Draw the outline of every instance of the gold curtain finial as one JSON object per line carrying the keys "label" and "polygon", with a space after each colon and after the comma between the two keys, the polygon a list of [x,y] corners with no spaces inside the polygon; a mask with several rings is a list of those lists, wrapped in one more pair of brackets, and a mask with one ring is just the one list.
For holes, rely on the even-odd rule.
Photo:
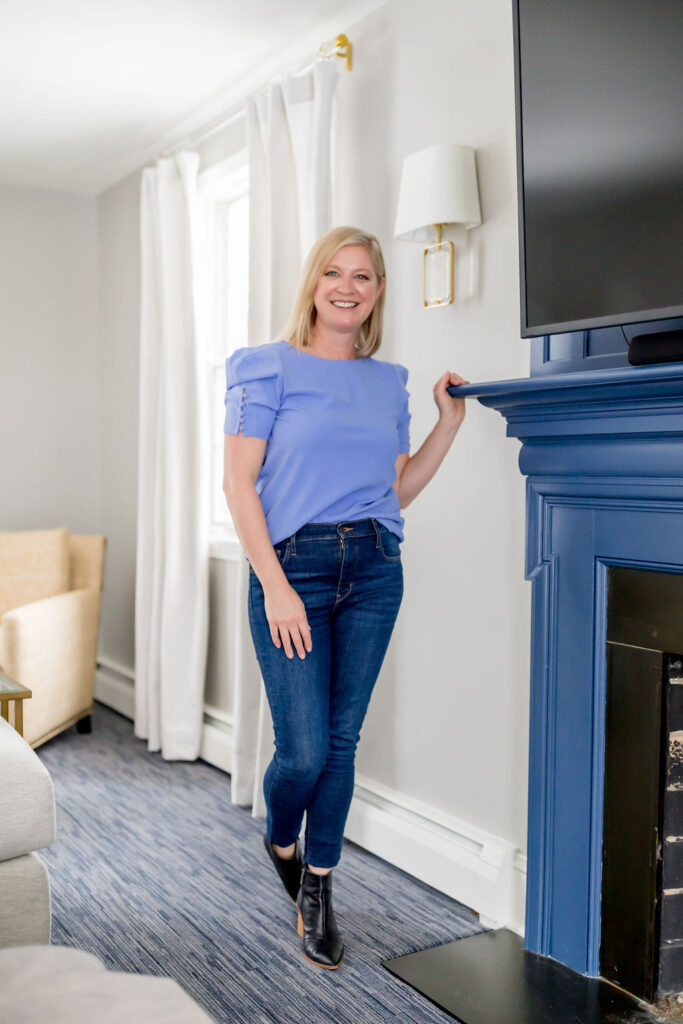
{"label": "gold curtain finial", "polygon": [[335,56],[341,57],[345,59],[347,72],[352,69],[352,45],[346,35],[342,33],[338,35],[332,43],[323,43],[319,49],[319,55],[325,59],[329,59]]}

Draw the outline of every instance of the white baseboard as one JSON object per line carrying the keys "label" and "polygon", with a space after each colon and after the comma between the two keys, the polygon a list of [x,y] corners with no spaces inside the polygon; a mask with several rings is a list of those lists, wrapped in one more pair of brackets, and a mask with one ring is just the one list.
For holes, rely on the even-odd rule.
{"label": "white baseboard", "polygon": [[94,694],[95,700],[109,707],[132,720],[134,719],[134,675],[131,670],[109,659],[99,658],[96,672]]}
{"label": "white baseboard", "polygon": [[[133,721],[135,712],[134,701],[134,673],[129,669],[110,659],[101,657],[98,661],[98,667],[96,672],[94,696],[97,701],[109,707]],[[200,758],[208,763],[225,771],[230,775],[232,771],[233,755],[232,718],[220,710],[205,704],[200,753]]]}
{"label": "white baseboard", "polygon": [[[474,910],[487,927],[507,927],[523,935],[526,880],[526,857],[512,844],[357,774],[356,785],[345,832],[346,838]],[[233,725],[231,716],[216,708],[205,705],[200,758],[230,774],[233,761]],[[134,688],[132,671],[108,659],[99,659],[94,698],[133,720],[134,715]]]}
{"label": "white baseboard", "polygon": [[515,855],[513,863],[512,884],[512,901],[511,918],[507,926],[518,934],[523,937],[525,929],[526,887],[527,879],[527,856],[519,851]]}
{"label": "white baseboard", "polygon": [[506,926],[518,931],[524,927],[516,919],[515,908],[520,864],[516,860],[517,849],[513,844],[387,788],[376,782],[356,775],[356,786],[345,833],[350,840],[474,910],[486,926],[495,927]]}
{"label": "white baseboard", "polygon": [[233,717],[218,709],[205,704],[204,709],[204,718],[201,741],[200,758],[210,764],[223,770],[228,774],[232,774],[233,764]]}

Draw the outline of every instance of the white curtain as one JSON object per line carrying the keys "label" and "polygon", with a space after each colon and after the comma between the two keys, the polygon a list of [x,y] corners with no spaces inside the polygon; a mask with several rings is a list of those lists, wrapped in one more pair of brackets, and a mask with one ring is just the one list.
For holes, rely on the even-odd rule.
{"label": "white curtain", "polygon": [[198,156],[190,152],[163,159],[143,172],[141,195],[141,303],[137,546],[135,633],[136,676],[135,697],[135,734],[166,759],[193,760],[199,755],[202,720],[208,625],[208,562],[209,436],[205,353],[200,351],[195,324],[194,273],[194,244]]}
{"label": "white curtain", "polygon": [[[319,61],[309,73],[271,84],[264,94],[248,99],[246,107],[249,156],[250,194],[249,345],[257,345],[272,341],[290,312],[303,262],[315,239],[331,227],[331,127],[333,102],[338,76],[337,66],[329,61]],[[264,773],[273,752],[273,733],[270,713],[249,629],[247,614],[248,564],[241,557],[238,574],[237,641],[235,652],[234,757],[231,791],[233,804],[251,805],[254,817],[266,815],[262,787]]]}

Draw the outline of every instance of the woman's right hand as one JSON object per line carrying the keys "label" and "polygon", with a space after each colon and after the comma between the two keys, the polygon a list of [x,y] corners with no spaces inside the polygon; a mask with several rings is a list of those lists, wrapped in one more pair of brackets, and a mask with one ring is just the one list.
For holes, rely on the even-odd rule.
{"label": "woman's right hand", "polygon": [[300,658],[305,659],[305,651],[311,652],[312,648],[311,630],[308,624],[305,606],[299,595],[285,578],[282,582],[264,591],[264,605],[272,639],[276,647],[284,646],[285,652],[288,658],[293,658],[292,643]]}

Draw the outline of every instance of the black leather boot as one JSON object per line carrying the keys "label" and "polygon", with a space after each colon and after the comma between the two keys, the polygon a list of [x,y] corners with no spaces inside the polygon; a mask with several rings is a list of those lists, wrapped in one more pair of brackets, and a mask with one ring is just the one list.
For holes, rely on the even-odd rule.
{"label": "black leather boot", "polygon": [[332,877],[331,872],[325,875],[317,875],[304,866],[297,904],[299,910],[298,921],[298,933],[303,939],[303,948],[305,957],[314,964],[327,969],[336,969],[342,961],[344,950],[344,944],[337,926],[332,905]]}
{"label": "black leather boot", "polygon": [[295,843],[295,849],[293,857],[289,859],[279,857],[267,836],[263,835],[263,841],[266,849],[291,899],[296,900],[300,884],[303,861],[298,842]]}

